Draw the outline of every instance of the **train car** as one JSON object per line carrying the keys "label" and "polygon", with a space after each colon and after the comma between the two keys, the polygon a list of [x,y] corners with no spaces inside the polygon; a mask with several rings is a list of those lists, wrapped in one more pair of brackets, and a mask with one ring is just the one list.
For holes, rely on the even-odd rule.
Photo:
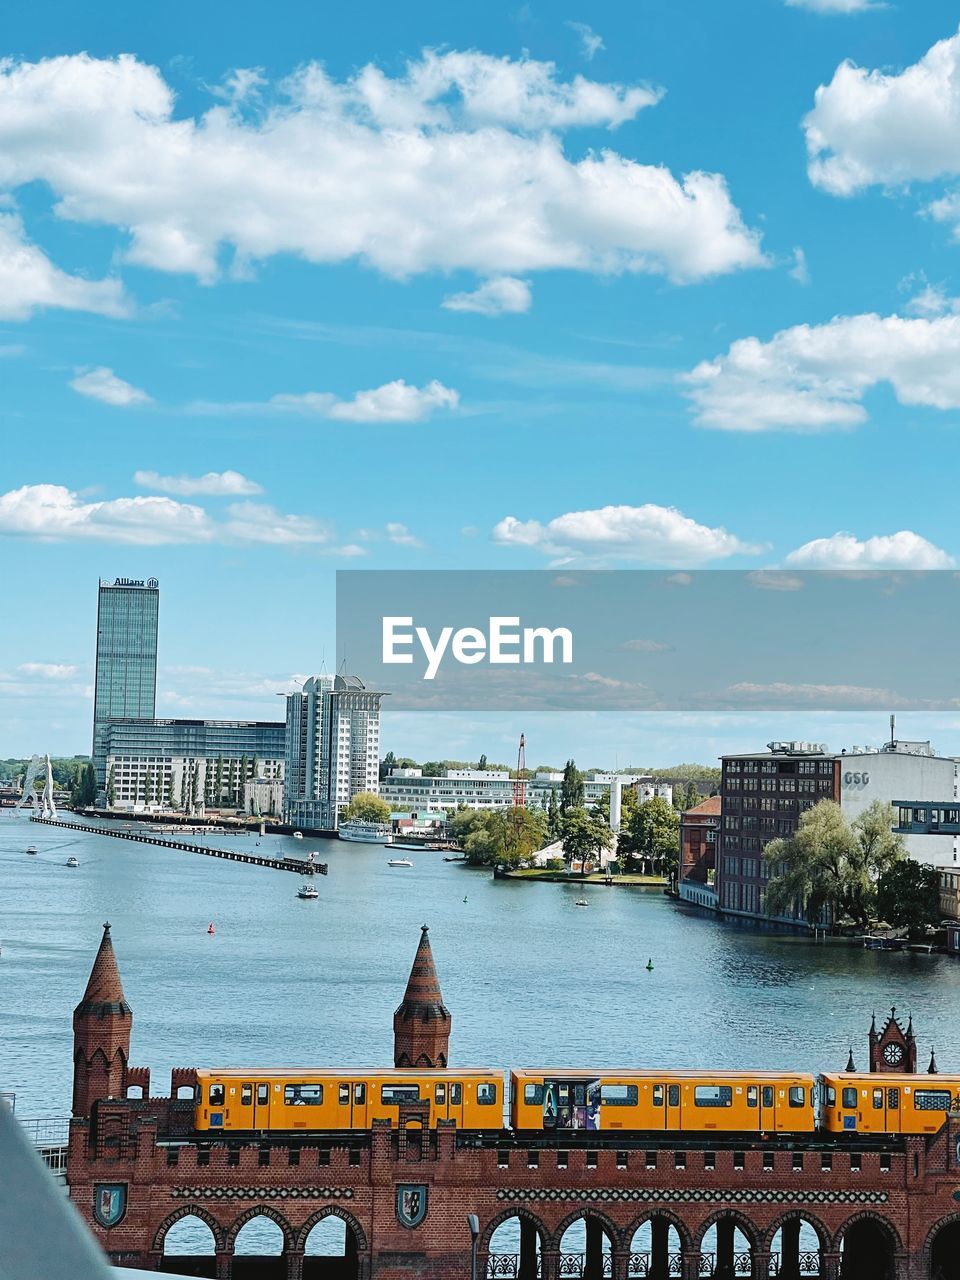
{"label": "train car", "polygon": [[949,1112],[960,1108],[960,1076],[952,1075],[856,1073],[837,1072],[821,1074],[821,1127],[831,1133],[853,1132],[884,1134],[912,1134],[933,1133],[941,1128]]}
{"label": "train car", "polygon": [[440,1120],[453,1120],[457,1127],[475,1130],[500,1129],[503,1125],[503,1078],[500,1073],[483,1070],[416,1070],[369,1071],[349,1069],[227,1070],[198,1070],[195,1128],[198,1132],[332,1131],[368,1129],[374,1120],[388,1119],[396,1126],[401,1102],[429,1102],[428,1126],[433,1127]]}
{"label": "train car", "polygon": [[816,1126],[816,1082],[813,1074],[758,1072],[611,1072],[519,1070],[511,1073],[511,1125],[518,1130],[608,1130],[704,1132],[812,1132]]}

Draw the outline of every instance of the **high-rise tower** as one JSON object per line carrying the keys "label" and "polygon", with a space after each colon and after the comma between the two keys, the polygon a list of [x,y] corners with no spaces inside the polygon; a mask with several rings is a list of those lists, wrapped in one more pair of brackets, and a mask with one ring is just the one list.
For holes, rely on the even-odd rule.
{"label": "high-rise tower", "polygon": [[448,1063],[449,1041],[452,1018],[443,1001],[428,935],[428,926],[423,924],[419,944],[402,1003],[394,1013],[395,1066],[403,1068],[445,1068]]}
{"label": "high-rise tower", "polygon": [[100,788],[106,787],[106,721],[112,717],[153,718],[155,714],[159,589],[157,579],[136,580],[118,577],[112,582],[101,580],[99,584],[93,734],[93,761]]}

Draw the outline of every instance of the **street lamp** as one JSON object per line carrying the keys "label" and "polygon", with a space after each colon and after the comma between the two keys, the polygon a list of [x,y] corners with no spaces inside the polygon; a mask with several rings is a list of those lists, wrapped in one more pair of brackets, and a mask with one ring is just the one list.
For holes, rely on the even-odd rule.
{"label": "street lamp", "polygon": [[471,1280],[477,1280],[477,1246],[480,1229],[478,1216],[475,1214],[468,1214],[467,1221],[471,1236]]}

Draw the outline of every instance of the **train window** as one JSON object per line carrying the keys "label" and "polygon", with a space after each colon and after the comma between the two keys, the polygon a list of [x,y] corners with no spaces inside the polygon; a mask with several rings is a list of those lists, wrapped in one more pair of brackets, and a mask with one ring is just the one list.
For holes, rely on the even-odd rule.
{"label": "train window", "polygon": [[834,1086],[828,1085],[826,1088],[826,1101],[828,1106],[832,1106],[836,1104],[836,1090]]}
{"label": "train window", "polygon": [[350,1088],[349,1083],[341,1082],[338,1086],[338,1105],[349,1105],[350,1101]]}
{"label": "train window", "polygon": [[803,1107],[805,1104],[805,1089],[801,1086],[791,1086],[788,1090],[788,1102],[790,1107],[795,1108]]}
{"label": "train window", "polygon": [[699,1107],[726,1107],[732,1105],[732,1086],[696,1086],[694,1090],[695,1105]]}
{"label": "train window", "polygon": [[445,1083],[440,1082],[435,1085],[435,1105],[444,1105],[446,1101],[446,1087]]}
{"label": "train window", "polygon": [[887,1089],[887,1105],[889,1110],[895,1110],[899,1109],[899,1089],[894,1087]]}
{"label": "train window", "polygon": [[949,1112],[951,1108],[951,1096],[949,1090],[916,1089],[914,1093],[914,1103],[915,1109],[925,1111],[944,1111]]}
{"label": "train window", "polygon": [[497,1099],[497,1091],[496,1084],[492,1082],[480,1082],[477,1087],[477,1101],[478,1105],[492,1105],[496,1103]]}
{"label": "train window", "polygon": [[459,1082],[451,1082],[449,1092],[449,1101],[451,1106],[460,1106],[462,1103],[462,1091],[463,1085]]}
{"label": "train window", "polygon": [[747,1104],[749,1108],[756,1108],[758,1104],[758,1096],[759,1092],[757,1086],[747,1086]]}
{"label": "train window", "polygon": [[874,1088],[872,1091],[872,1105],[873,1109],[883,1110],[883,1104],[884,1092],[882,1088]]}
{"label": "train window", "polygon": [[[289,1084],[284,1087],[284,1104],[289,1105],[320,1105],[323,1101],[323,1085],[319,1083],[311,1084],[305,1083]],[[346,1099],[349,1101],[349,1092]]]}
{"label": "train window", "polygon": [[680,1102],[680,1085],[672,1084],[668,1086],[668,1106],[678,1106]]}
{"label": "train window", "polygon": [[248,1083],[241,1086],[241,1105],[248,1106],[252,1104],[253,1094],[252,1085]]}
{"label": "train window", "polygon": [[269,1101],[269,1085],[265,1083],[257,1084],[256,1099],[258,1105],[266,1105]]}
{"label": "train window", "polygon": [[222,1106],[224,1102],[225,1093],[223,1084],[211,1084],[209,1088],[209,1103],[213,1106]]}
{"label": "train window", "polygon": [[638,1086],[630,1084],[613,1084],[611,1085],[602,1085],[600,1091],[602,1104],[614,1106],[636,1106],[638,1102]]}
{"label": "train window", "polygon": [[844,1109],[856,1109],[857,1105],[857,1088],[849,1086],[842,1089],[841,1098],[841,1104]]}
{"label": "train window", "polygon": [[416,1102],[420,1100],[419,1086],[415,1084],[403,1084],[401,1085],[383,1085],[381,1089],[381,1103],[388,1105],[397,1105],[402,1102]]}
{"label": "train window", "polygon": [[662,1107],[664,1104],[664,1086],[659,1084],[653,1086],[653,1105],[657,1107]]}
{"label": "train window", "polygon": [[366,1098],[366,1084],[361,1082],[354,1085],[354,1104],[361,1105],[365,1104]]}
{"label": "train window", "polygon": [[766,1085],[762,1087],[762,1095],[761,1099],[763,1107],[772,1107],[774,1104],[774,1086]]}
{"label": "train window", "polygon": [[524,1103],[530,1105],[542,1105],[544,1093],[544,1089],[542,1084],[533,1084],[527,1083],[524,1088]]}

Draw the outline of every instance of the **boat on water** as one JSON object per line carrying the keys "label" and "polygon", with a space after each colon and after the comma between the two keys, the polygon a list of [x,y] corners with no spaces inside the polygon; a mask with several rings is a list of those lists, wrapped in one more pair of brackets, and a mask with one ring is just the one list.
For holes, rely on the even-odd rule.
{"label": "boat on water", "polygon": [[78,859],[74,856],[70,856],[67,860],[65,864],[68,867],[75,868],[80,866]]}
{"label": "boat on water", "polygon": [[27,855],[36,855],[38,852],[36,845],[29,845],[26,850]]}
{"label": "boat on water", "polygon": [[589,904],[587,900],[579,899],[575,901],[574,905],[578,907],[587,907]]}
{"label": "boat on water", "polygon": [[387,845],[392,844],[392,828],[390,823],[373,822],[356,820],[342,823],[338,829],[339,838],[348,841]]}
{"label": "boat on water", "polygon": [[297,830],[292,833],[292,838],[297,839],[303,839],[303,834]]}
{"label": "boat on water", "polygon": [[390,867],[399,867],[412,868],[414,865],[410,859],[404,858],[394,858],[387,861],[389,862],[386,864]]}
{"label": "boat on water", "polygon": [[312,885],[307,884],[300,887],[297,894],[298,898],[306,900],[310,900],[319,898],[319,891]]}

